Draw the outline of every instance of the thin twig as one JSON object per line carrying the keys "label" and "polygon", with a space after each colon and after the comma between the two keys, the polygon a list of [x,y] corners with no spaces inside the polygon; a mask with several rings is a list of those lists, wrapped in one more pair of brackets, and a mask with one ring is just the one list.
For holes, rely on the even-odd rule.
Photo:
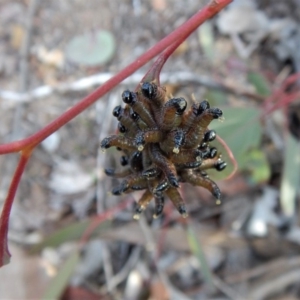
{"label": "thin twig", "polygon": [[[32,39],[33,19],[37,9],[39,0],[32,0],[29,5],[27,18],[25,28],[25,34],[20,52],[20,61],[19,84],[19,89],[21,93],[26,93],[28,88],[28,79],[29,75],[28,68],[28,62],[30,50]],[[16,108],[15,115],[14,113],[13,127],[12,140],[16,139],[19,128],[20,121],[22,117],[24,106],[20,104]]]}
{"label": "thin twig", "polygon": [[111,278],[110,282],[107,283],[107,292],[116,287],[128,277],[128,275],[133,268],[136,264],[140,256],[141,252],[141,248],[140,246],[136,246],[133,250],[130,256],[123,267],[120,271],[120,272],[115,275]]}
{"label": "thin twig", "polygon": [[300,269],[298,269],[283,274],[280,276],[266,282],[255,288],[253,288],[253,292],[249,295],[249,299],[253,299],[257,300],[264,299],[268,298],[270,296],[280,292],[284,290],[290,285],[299,283],[299,279]]}
{"label": "thin twig", "polygon": [[115,287],[110,285],[109,283],[110,283],[113,277],[113,269],[111,261],[111,256],[108,245],[107,243],[104,243],[102,248],[103,256],[103,266],[106,284],[108,289],[109,293],[114,294],[115,294]]}
{"label": "thin twig", "polygon": [[213,275],[212,279],[213,283],[215,286],[217,288],[226,295],[229,299],[236,300],[243,300],[248,298],[244,297],[223,281],[218,277],[214,275]]}

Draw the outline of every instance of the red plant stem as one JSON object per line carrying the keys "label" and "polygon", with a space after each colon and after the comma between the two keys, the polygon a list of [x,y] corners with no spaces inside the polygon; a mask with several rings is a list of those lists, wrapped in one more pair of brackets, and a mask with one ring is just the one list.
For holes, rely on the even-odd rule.
{"label": "red plant stem", "polygon": [[83,234],[80,240],[80,244],[85,244],[90,237],[100,224],[107,220],[112,218],[114,214],[115,214],[120,211],[123,210],[129,205],[134,202],[134,198],[133,197],[129,197],[129,198],[125,200],[116,206],[92,218],[91,222],[89,226]]}
{"label": "red plant stem", "polygon": [[9,218],[12,205],[16,192],[18,186],[26,165],[31,155],[31,150],[22,151],[19,162],[11,182],[8,192],[1,215],[0,220],[0,237],[2,237],[0,247],[0,261],[1,259],[0,265],[5,264],[4,259],[5,258],[9,259],[10,255],[7,245],[7,235],[9,222]]}
{"label": "red plant stem", "polygon": [[263,117],[264,117],[268,114],[272,113],[276,110],[281,109],[279,108],[286,107],[291,103],[295,101],[295,100],[300,98],[300,91],[297,91],[290,94],[284,94],[281,96],[281,100],[276,103],[271,107],[270,107],[266,110],[263,113]]}
{"label": "red plant stem", "polygon": [[142,81],[143,82],[156,80],[156,84],[160,85],[160,78],[159,78],[162,68],[167,60],[174,52],[180,45],[190,34],[190,33],[186,36],[182,37],[176,41],[171,45],[162,53],[161,54],[150,69],[143,78]]}
{"label": "red plant stem", "polygon": [[[299,80],[300,76],[300,72],[288,76],[290,77],[286,78],[280,87],[280,88],[273,92],[265,101],[264,106],[264,110],[266,114],[273,112],[275,110],[281,106],[282,105],[274,102],[279,102],[280,100],[286,96],[287,92],[287,90],[289,90],[289,94],[291,94],[290,86],[294,84]],[[295,90],[299,90],[298,88]]]}
{"label": "red plant stem", "polygon": [[225,149],[229,157],[233,164],[233,168],[234,167],[231,173],[227,176],[225,180],[228,180],[232,178],[238,169],[238,164],[232,152],[226,143],[221,137],[217,135],[217,139]]}
{"label": "red plant stem", "polygon": [[188,36],[200,25],[206,20],[212,17],[232,1],[233,0],[214,0],[202,9],[202,10],[198,12],[186,22],[179,27],[138,58],[132,63],[113,77],[92,93],[81,100],[81,101],[36,133],[22,140],[6,144],[0,145],[0,154],[17,152],[27,147],[33,148],[50,135],[79,114],[126,78],[164,50],[165,49],[176,41],[180,40]]}

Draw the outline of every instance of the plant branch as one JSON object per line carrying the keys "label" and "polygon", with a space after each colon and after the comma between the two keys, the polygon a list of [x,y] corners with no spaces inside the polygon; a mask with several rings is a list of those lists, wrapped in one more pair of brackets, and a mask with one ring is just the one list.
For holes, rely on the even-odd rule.
{"label": "plant branch", "polygon": [[31,150],[22,151],[19,162],[11,182],[6,199],[5,200],[3,208],[0,219],[0,238],[1,236],[0,245],[0,266],[7,264],[11,255],[10,255],[7,244],[7,237],[10,213],[14,198],[22,175],[24,171],[26,165],[31,155]]}

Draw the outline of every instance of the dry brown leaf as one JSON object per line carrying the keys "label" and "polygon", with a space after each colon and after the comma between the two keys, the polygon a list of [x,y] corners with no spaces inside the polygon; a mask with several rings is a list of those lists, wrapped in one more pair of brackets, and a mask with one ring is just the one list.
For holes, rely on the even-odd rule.
{"label": "dry brown leaf", "polygon": [[157,280],[153,281],[150,287],[150,299],[161,300],[166,300],[170,299],[170,297],[168,291],[165,286],[161,281]]}
{"label": "dry brown leaf", "polygon": [[48,50],[43,46],[41,46],[37,48],[36,53],[39,60],[43,63],[50,66],[57,68],[62,68],[64,64],[65,58],[64,59],[64,54],[61,50],[57,49]]}
{"label": "dry brown leaf", "polygon": [[188,49],[188,45],[187,41],[185,41],[174,51],[173,55],[178,56],[184,54]]}
{"label": "dry brown leaf", "polygon": [[12,24],[11,30],[10,37],[11,35],[10,43],[13,48],[17,50],[20,49],[24,36],[24,32],[25,34],[23,27],[18,24],[14,24],[13,26]]}

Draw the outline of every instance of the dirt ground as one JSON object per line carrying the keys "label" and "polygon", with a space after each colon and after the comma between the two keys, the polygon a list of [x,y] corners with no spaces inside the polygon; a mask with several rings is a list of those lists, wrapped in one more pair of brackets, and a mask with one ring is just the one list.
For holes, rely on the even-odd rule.
{"label": "dirt ground", "polygon": [[[20,183],[10,218],[9,239],[11,262],[0,270],[0,299],[46,299],[48,294],[51,299],[178,299],[300,299],[300,257],[299,196],[300,174],[299,140],[300,136],[299,79],[295,74],[300,73],[300,0],[278,1],[259,0],[250,1],[235,0],[233,5],[217,17],[204,24],[183,43],[163,68],[161,78],[169,93],[199,100],[207,98],[212,105],[224,108],[225,121],[214,126],[231,148],[239,163],[239,169],[233,178],[217,180],[223,196],[223,203],[219,207],[205,189],[184,186],[181,191],[189,212],[188,221],[183,220],[171,204],[167,203],[162,217],[153,221],[153,203],[145,212],[139,221],[132,220],[134,201],[140,196],[138,192],[131,197],[116,197],[109,193],[118,181],[107,177],[102,170],[106,167],[119,167],[120,152],[112,149],[103,153],[98,149],[102,139],[116,131],[117,123],[111,112],[116,105],[122,104],[121,95],[124,89],[134,89],[149,68],[148,64],[42,143],[34,152]],[[185,21],[205,5],[207,1],[136,0],[58,1],[21,0],[17,1],[0,0],[0,130],[1,144],[28,137],[50,122],[135,59]],[[107,59],[103,61],[82,51],[98,46],[92,42],[72,46],[73,38],[85,36],[89,42],[101,31],[109,32],[112,42]],[[17,162],[18,154],[0,155],[0,202],[2,207]],[[103,221],[88,240],[82,238],[87,227],[98,220]],[[228,168],[232,167],[232,161],[228,160]]]}

